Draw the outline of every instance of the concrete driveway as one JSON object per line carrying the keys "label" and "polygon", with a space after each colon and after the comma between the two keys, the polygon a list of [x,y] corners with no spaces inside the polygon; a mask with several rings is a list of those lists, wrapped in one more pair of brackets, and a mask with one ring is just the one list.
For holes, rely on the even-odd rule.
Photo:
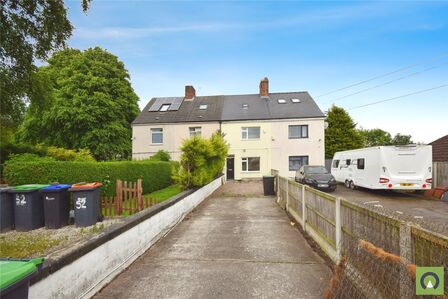
{"label": "concrete driveway", "polygon": [[142,256],[99,293],[95,298],[322,298],[331,276],[331,271],[321,258],[312,250],[284,213],[277,205],[274,198],[260,195],[261,183],[246,183],[230,182],[221,188],[194,211],[171,232]]}

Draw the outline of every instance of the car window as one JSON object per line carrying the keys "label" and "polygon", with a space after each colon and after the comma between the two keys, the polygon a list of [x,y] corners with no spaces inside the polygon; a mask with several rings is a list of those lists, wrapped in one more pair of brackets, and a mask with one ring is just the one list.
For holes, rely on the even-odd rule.
{"label": "car window", "polygon": [[306,166],[306,170],[305,170],[307,174],[324,174],[328,173],[327,169],[323,166]]}

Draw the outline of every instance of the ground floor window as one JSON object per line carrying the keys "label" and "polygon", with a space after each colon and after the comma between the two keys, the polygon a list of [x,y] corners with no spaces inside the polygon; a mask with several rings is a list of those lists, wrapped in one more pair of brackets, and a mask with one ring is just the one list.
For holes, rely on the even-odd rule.
{"label": "ground floor window", "polygon": [[260,171],[260,157],[244,157],[246,158],[242,158],[242,171]]}
{"label": "ground floor window", "polygon": [[309,157],[307,156],[289,156],[289,171],[297,171],[301,166],[308,165],[309,163]]}

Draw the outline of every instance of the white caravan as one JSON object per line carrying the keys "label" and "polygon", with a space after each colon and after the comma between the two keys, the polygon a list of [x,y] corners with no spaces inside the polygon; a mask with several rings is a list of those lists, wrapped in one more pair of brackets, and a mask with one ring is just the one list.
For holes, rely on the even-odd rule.
{"label": "white caravan", "polygon": [[340,152],[335,153],[332,161],[331,172],[337,182],[340,182],[353,189],[357,186],[372,189],[405,190],[420,190],[431,189],[432,179],[432,147],[429,145],[408,145],[404,146],[382,146],[359,149]]}

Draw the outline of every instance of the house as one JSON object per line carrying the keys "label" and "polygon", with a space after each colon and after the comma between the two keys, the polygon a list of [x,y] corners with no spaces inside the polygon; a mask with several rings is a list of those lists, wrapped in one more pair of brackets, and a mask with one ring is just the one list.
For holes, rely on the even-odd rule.
{"label": "house", "polygon": [[225,172],[228,179],[258,178],[269,173],[272,168],[279,170],[282,175],[293,176],[299,167],[307,164],[324,165],[324,126],[325,116],[307,92],[293,92],[269,93],[269,79],[263,78],[259,85],[259,93],[238,95],[197,96],[193,86],[185,86],[185,97],[152,98],[132,124],[133,132],[133,159],[143,159],[151,156],[161,149],[168,151],[176,161],[180,156],[180,147],[183,140],[196,134],[209,138],[216,131],[221,130],[230,146]]}
{"label": "house", "polygon": [[445,136],[440,138],[430,143],[431,146],[432,144],[432,150],[433,162],[448,162],[448,135]]}

